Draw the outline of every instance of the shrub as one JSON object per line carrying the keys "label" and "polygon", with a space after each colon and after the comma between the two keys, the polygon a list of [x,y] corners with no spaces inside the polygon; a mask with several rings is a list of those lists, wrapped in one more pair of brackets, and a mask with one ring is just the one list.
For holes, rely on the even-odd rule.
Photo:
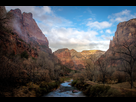
{"label": "shrub", "polygon": [[41,81],[40,88],[46,88],[44,87],[49,88],[49,86],[47,82],[43,81],[42,83]]}
{"label": "shrub", "polygon": [[27,52],[28,51],[25,51],[21,53],[21,58],[25,58],[28,59],[28,55],[29,56]]}
{"label": "shrub", "polygon": [[101,85],[97,85],[91,86],[93,85],[89,85],[85,84],[87,85],[86,89],[84,89],[83,93],[90,97],[117,97],[121,96],[121,93],[117,91],[117,90],[110,87],[110,86]]}
{"label": "shrub", "polygon": [[73,80],[71,84],[73,86],[75,86],[77,82],[77,80]]}
{"label": "shrub", "polygon": [[49,84],[49,88],[52,89],[57,87],[56,83],[54,82],[50,82]]}
{"label": "shrub", "polygon": [[117,91],[117,90],[110,87],[111,86],[99,85],[92,85],[85,83],[84,83],[79,80],[73,80],[71,84],[71,85],[76,87],[80,90],[82,90],[85,95],[89,97],[117,97],[121,96],[121,93]]}
{"label": "shrub", "polygon": [[91,88],[90,91],[90,95],[88,96],[93,97],[98,97],[105,96],[105,95],[110,88],[110,86],[98,85],[94,85],[96,86],[89,87]]}
{"label": "shrub", "polygon": [[121,93],[115,89],[111,88],[110,88],[106,94],[105,97],[120,97],[121,95]]}

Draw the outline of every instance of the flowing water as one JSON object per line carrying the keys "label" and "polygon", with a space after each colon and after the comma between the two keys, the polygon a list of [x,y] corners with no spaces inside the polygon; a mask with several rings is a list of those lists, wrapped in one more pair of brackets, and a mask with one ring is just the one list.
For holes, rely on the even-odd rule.
{"label": "flowing water", "polygon": [[61,83],[59,88],[45,95],[42,96],[44,97],[87,97],[82,93],[83,92],[76,89],[76,88],[71,86],[71,82],[74,80],[71,79],[70,81],[66,81],[63,83]]}

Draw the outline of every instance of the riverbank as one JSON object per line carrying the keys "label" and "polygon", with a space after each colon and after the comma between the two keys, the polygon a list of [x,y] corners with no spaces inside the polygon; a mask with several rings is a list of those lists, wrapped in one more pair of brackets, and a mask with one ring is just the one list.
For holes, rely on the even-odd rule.
{"label": "riverbank", "polygon": [[43,97],[87,97],[82,93],[84,92],[80,91],[76,88],[71,86],[71,81],[72,83],[73,79],[66,81],[60,84],[60,87],[53,91],[48,93],[48,94],[43,95]]}
{"label": "riverbank", "polygon": [[123,88],[113,87],[116,85],[105,84],[105,85],[90,81],[85,81],[83,82],[79,80],[72,80],[74,81],[70,84],[73,86],[74,86],[80,90],[83,91],[84,94],[88,97],[136,97],[136,91],[131,89],[126,89],[122,87]]}
{"label": "riverbank", "polygon": [[72,79],[69,77],[60,77],[58,81],[52,80],[49,82],[43,81],[35,82],[37,83],[30,82],[25,85],[21,86],[19,86],[12,88],[9,87],[9,88],[2,86],[4,87],[0,87],[7,90],[0,91],[0,96],[3,97],[39,97],[43,96],[43,95],[48,93],[54,90],[55,90],[59,87],[61,83],[64,83],[62,82]]}

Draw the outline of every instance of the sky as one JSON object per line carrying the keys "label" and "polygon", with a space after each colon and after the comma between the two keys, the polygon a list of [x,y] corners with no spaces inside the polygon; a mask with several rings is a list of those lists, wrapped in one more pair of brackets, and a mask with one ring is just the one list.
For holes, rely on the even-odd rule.
{"label": "sky", "polygon": [[69,50],[74,49],[79,52],[83,51],[84,50],[100,50],[104,51],[108,50],[110,41],[113,37],[117,28],[117,26],[120,22],[127,21],[133,18],[136,18],[136,6],[6,6],[7,11],[18,8],[23,12],[27,12],[28,14],[30,11],[33,15],[33,17],[37,23],[39,27],[47,38],[49,42],[49,46],[52,50],[52,52],[53,52],[59,49],[66,48],[71,49]]}

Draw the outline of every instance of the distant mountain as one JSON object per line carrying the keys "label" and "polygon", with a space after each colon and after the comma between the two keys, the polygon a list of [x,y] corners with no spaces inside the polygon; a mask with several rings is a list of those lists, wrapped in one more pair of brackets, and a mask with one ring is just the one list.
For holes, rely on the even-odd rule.
{"label": "distant mountain", "polygon": [[57,57],[61,62],[62,64],[71,69],[75,70],[79,70],[83,68],[85,68],[85,62],[86,64],[85,60],[90,58],[91,56],[89,55],[95,55],[93,54],[97,55],[95,56],[99,58],[103,53],[104,55],[104,51],[96,50],[85,50],[81,52],[77,52],[77,51],[73,49],[69,50],[68,48],[62,48],[64,49],[59,49],[53,53],[55,54],[53,55],[57,56]]}
{"label": "distant mountain", "polygon": [[88,59],[90,56],[90,55],[94,54],[98,57],[102,56],[101,55],[105,53],[105,51],[97,50],[83,50],[81,53],[82,55]]}
{"label": "distant mountain", "polygon": [[71,54],[69,49],[67,48],[62,48],[64,49],[59,49],[56,51],[52,53],[60,60],[61,64],[66,66],[66,67],[71,69],[74,70],[75,70],[75,68],[73,60],[71,58]]}

